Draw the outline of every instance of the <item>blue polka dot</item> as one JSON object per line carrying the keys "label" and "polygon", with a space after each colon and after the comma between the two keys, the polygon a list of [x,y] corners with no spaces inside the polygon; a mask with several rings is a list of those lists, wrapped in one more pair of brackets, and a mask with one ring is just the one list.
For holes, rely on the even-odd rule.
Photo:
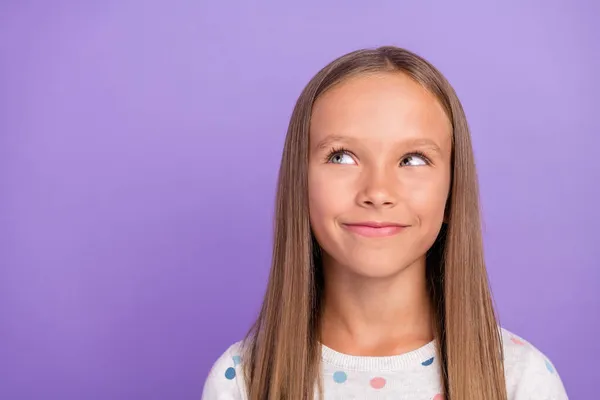
{"label": "blue polka dot", "polygon": [[431,358],[421,363],[424,366],[428,366],[432,364],[434,360],[434,357]]}
{"label": "blue polka dot", "polygon": [[336,371],[333,375],[333,380],[337,383],[344,383],[347,379],[347,375],[345,372],[341,371]]}
{"label": "blue polka dot", "polygon": [[545,360],[546,367],[550,373],[554,373],[555,371],[555,370],[551,363],[547,360]]}
{"label": "blue polka dot", "polygon": [[232,366],[225,371],[225,377],[230,380],[234,379],[236,376],[236,371]]}
{"label": "blue polka dot", "polygon": [[241,362],[241,357],[238,355],[234,356],[232,358],[235,366],[239,365]]}

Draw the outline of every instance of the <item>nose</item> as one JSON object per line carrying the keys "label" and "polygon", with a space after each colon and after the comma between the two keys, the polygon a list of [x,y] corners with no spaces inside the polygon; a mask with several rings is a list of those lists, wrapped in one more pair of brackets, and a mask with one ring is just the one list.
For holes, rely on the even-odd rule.
{"label": "nose", "polygon": [[367,208],[390,208],[396,205],[398,201],[398,197],[397,193],[398,183],[393,174],[388,171],[375,171],[366,175],[362,187],[357,196],[357,202],[359,206]]}

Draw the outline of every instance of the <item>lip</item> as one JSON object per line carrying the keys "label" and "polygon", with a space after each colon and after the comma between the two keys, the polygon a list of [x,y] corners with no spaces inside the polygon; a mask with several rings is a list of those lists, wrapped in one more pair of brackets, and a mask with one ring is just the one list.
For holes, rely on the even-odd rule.
{"label": "lip", "polygon": [[363,222],[349,223],[344,223],[343,226],[349,231],[365,237],[386,237],[395,235],[399,233],[409,226],[396,223],[389,222],[367,221]]}

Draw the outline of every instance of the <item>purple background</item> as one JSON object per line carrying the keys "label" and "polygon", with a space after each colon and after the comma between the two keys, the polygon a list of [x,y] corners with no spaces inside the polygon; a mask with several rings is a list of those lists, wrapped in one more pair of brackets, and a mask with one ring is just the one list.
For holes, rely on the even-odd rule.
{"label": "purple background", "polygon": [[458,91],[471,123],[481,181],[487,257],[495,297],[503,325],[530,340],[555,362],[573,400],[597,396],[600,349],[600,211],[599,168],[600,123],[598,118],[600,7],[595,1],[501,1],[493,5],[478,1],[332,1],[272,2],[140,1],[63,2],[2,1],[0,14],[0,399],[199,399],[207,370],[226,347],[241,338],[257,313],[269,268],[274,187],[284,136],[293,104],[310,77],[333,58],[356,48],[390,44],[406,47],[425,56],[443,71]]}

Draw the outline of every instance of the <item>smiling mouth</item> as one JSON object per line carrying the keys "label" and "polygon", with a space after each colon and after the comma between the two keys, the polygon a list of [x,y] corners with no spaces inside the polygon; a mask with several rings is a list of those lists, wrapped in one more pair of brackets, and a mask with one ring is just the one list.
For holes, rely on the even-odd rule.
{"label": "smiling mouth", "polygon": [[395,235],[401,232],[410,226],[401,224],[381,222],[361,222],[357,223],[346,223],[342,226],[349,231],[356,234],[367,237],[386,237]]}

